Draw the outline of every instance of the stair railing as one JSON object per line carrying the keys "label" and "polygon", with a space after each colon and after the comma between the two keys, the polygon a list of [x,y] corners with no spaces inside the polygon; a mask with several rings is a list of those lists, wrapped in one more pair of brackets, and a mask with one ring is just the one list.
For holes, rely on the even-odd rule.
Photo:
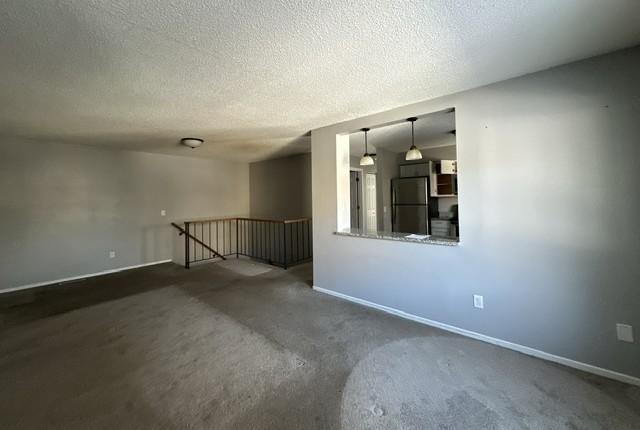
{"label": "stair railing", "polygon": [[171,223],[185,239],[185,268],[189,268],[190,264],[215,259],[224,259],[234,255],[238,258],[242,256],[287,269],[290,266],[312,260],[312,218],[304,218],[285,220],[234,217],[213,219],[184,221],[182,226]]}

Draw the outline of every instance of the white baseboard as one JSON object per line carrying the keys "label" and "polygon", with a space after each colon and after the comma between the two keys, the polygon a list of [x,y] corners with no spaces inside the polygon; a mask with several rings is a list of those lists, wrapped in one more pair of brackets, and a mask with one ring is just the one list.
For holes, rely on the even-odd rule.
{"label": "white baseboard", "polygon": [[0,294],[22,290],[61,283],[104,275],[123,271],[171,262],[173,260],[170,259],[166,260],[162,260],[153,262],[130,266],[111,269],[99,272],[81,275],[65,278],[24,285],[23,286],[11,287],[7,289],[1,289]]}
{"label": "white baseboard", "polygon": [[626,383],[638,386],[640,386],[640,378],[566,358],[518,344],[492,337],[425,318],[421,317],[392,308],[343,294],[335,291],[313,286],[314,290],[346,300],[383,311],[403,318],[451,332],[482,341],[506,348],[528,355],[557,363],[583,371]]}

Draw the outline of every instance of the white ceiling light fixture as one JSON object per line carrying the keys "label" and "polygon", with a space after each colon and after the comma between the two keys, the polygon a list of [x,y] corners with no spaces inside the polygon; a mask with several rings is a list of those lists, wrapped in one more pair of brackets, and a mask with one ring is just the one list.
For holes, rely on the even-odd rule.
{"label": "white ceiling light fixture", "polygon": [[360,162],[360,166],[367,166],[374,165],[374,160],[372,156],[376,154],[368,154],[367,139],[367,134],[370,129],[368,128],[363,128],[360,130],[364,132],[365,150],[365,154],[361,157]]}
{"label": "white ceiling light fixture", "polygon": [[411,122],[412,138],[412,144],[409,150],[406,154],[405,160],[409,161],[418,160],[422,159],[422,155],[419,149],[415,146],[414,125],[415,121],[417,121],[417,117],[412,117],[407,119],[407,121]]}
{"label": "white ceiling light fixture", "polygon": [[182,144],[189,147],[193,149],[198,147],[202,145],[204,142],[204,140],[199,138],[184,138],[180,140]]}

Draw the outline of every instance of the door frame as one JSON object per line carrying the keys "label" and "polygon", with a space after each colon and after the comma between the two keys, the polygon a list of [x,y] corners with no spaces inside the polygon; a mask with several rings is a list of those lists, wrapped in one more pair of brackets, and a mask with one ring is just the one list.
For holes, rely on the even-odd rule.
{"label": "door frame", "polygon": [[[376,172],[364,172],[363,189],[365,196],[363,199],[365,203],[364,207],[365,209],[363,212],[363,217],[365,221],[365,229],[368,231],[378,231],[378,202],[377,198],[378,176]],[[368,218],[367,212],[371,203],[365,194],[368,194],[367,187],[367,179],[368,175],[372,175],[374,178],[375,191],[373,202],[373,206],[375,210],[375,221],[373,226],[369,226],[366,221]]]}
{"label": "door frame", "polygon": [[353,171],[359,173],[360,180],[359,181],[359,190],[361,198],[360,202],[359,219],[359,225],[361,230],[365,230],[365,216],[364,212],[365,203],[364,205],[365,199],[365,195],[364,180],[363,175],[364,177],[364,172],[362,168],[350,167],[349,171],[351,172]]}

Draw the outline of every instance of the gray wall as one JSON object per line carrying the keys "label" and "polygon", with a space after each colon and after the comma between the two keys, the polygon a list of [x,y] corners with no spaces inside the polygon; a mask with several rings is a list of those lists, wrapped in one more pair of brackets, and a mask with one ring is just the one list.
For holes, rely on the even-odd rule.
{"label": "gray wall", "polygon": [[[249,185],[248,164],[124,151],[103,150],[79,145],[40,143],[0,139],[0,289],[8,288],[173,258],[179,261],[182,256],[181,242],[169,223],[179,219],[239,215],[249,215]],[[116,250],[116,258],[109,259],[109,250]],[[167,211],[166,217],[160,217],[161,208]]]}
{"label": "gray wall", "polygon": [[306,153],[288,157],[252,163],[250,165],[250,212],[252,217],[271,219],[292,219],[304,217],[311,217],[312,213],[311,178],[311,153]]}
{"label": "gray wall", "polygon": [[[636,48],[453,95],[318,129],[312,132],[314,243],[314,285],[441,322],[619,372],[640,377],[640,343],[628,344],[616,340],[615,322],[631,324],[640,334],[640,224],[637,217],[640,210],[640,49]],[[459,166],[460,216],[462,239],[460,246],[447,247],[338,236],[332,234],[342,216],[336,199],[342,183],[337,172],[342,145],[336,146],[336,135],[369,126],[449,108],[456,107],[457,151]],[[473,309],[472,294],[484,294],[485,310]]]}

